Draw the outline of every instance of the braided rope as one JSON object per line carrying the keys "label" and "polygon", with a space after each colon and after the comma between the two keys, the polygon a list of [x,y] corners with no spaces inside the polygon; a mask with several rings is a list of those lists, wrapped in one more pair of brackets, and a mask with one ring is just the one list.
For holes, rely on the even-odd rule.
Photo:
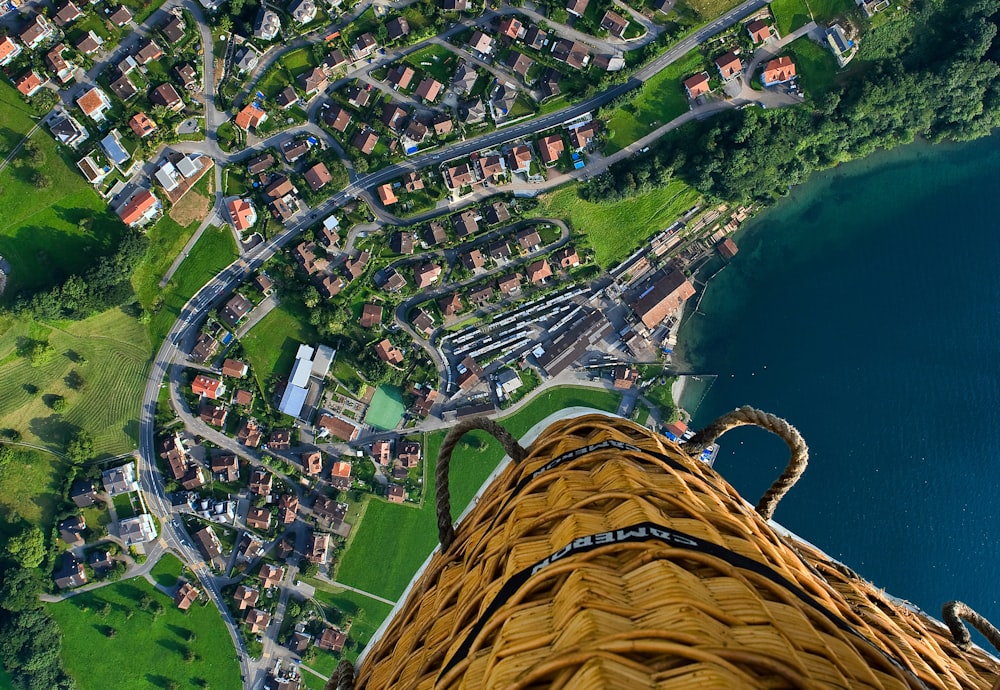
{"label": "braided rope", "polygon": [[682,445],[682,449],[692,457],[696,457],[726,432],[737,427],[747,425],[755,425],[770,431],[783,439],[789,447],[791,454],[788,464],[783,472],[772,484],[757,503],[755,510],[763,519],[770,519],[782,497],[790,490],[805,471],[808,461],[808,447],[800,432],[784,419],[749,406],[743,406],[721,416],[696,434],[688,441]]}
{"label": "braided rope", "polygon": [[330,678],[325,686],[324,690],[353,690],[354,682],[355,670],[351,661],[344,657],[339,662],[333,674]]}
{"label": "braided rope", "polygon": [[942,616],[952,634],[954,640],[959,649],[966,651],[972,648],[972,641],[968,629],[963,625],[962,620],[966,621],[989,641],[996,650],[1000,651],[1000,631],[985,618],[963,602],[954,600],[946,603],[942,609]]}
{"label": "braided rope", "polygon": [[499,441],[507,454],[518,464],[527,456],[527,452],[510,433],[496,421],[483,417],[475,417],[460,422],[450,429],[439,450],[436,469],[436,501],[439,538],[443,551],[447,550],[454,541],[455,535],[451,511],[449,480],[449,472],[452,454],[457,444],[464,434],[476,430],[486,431]]}

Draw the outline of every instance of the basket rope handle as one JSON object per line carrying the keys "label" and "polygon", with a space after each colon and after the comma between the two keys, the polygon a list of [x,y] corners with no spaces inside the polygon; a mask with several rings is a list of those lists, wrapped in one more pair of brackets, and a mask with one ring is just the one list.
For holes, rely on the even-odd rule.
{"label": "basket rope handle", "polygon": [[805,471],[808,461],[808,446],[799,431],[787,421],[774,415],[749,406],[743,406],[721,416],[697,433],[680,447],[692,457],[696,457],[725,433],[734,428],[745,425],[755,425],[770,431],[783,439],[791,451],[789,462],[782,474],[774,481],[758,502],[754,510],[765,519],[770,519],[783,496],[790,490]]}
{"label": "basket rope handle", "polygon": [[527,457],[527,452],[518,442],[509,431],[495,421],[484,417],[474,417],[458,423],[450,429],[439,450],[436,468],[436,502],[438,530],[442,551],[446,551],[454,541],[455,533],[451,512],[449,481],[449,472],[452,454],[457,444],[464,434],[474,430],[486,431],[499,441],[507,454],[517,463]]}
{"label": "basket rope handle", "polygon": [[985,618],[966,604],[960,601],[953,600],[946,603],[942,609],[942,616],[952,634],[954,642],[963,651],[968,651],[972,645],[971,634],[962,622],[963,620],[968,623],[986,638],[989,643],[1000,652],[1000,631]]}
{"label": "basket rope handle", "polygon": [[354,666],[346,657],[342,657],[337,666],[333,674],[329,679],[324,687],[324,690],[353,690],[354,682]]}

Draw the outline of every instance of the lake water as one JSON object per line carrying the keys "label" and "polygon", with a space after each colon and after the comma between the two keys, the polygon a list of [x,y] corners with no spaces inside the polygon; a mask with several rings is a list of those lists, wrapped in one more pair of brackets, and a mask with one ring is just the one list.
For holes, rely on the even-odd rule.
{"label": "lake water", "polygon": [[[914,145],[819,175],[750,223],[739,237],[740,254],[710,285],[699,311],[682,329],[679,354],[697,370],[719,374],[694,416],[698,427],[739,404],[750,404],[784,417],[800,428],[812,451],[807,473],[776,510],[775,519],[893,594],[910,600],[938,617],[943,602],[959,598],[999,624],[1000,541],[997,534],[1000,493],[1000,317],[1000,136],[968,144],[942,146]],[[754,504],[788,459],[785,444],[763,431],[742,429],[725,434],[716,468]]]}

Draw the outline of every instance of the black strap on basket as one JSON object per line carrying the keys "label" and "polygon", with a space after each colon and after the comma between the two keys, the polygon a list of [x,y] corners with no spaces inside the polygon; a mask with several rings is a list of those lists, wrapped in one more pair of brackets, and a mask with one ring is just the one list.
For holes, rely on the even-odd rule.
{"label": "black strap on basket", "polygon": [[518,442],[511,433],[496,421],[483,417],[475,417],[460,422],[450,429],[439,450],[435,475],[437,520],[439,535],[442,551],[446,551],[454,541],[455,533],[451,511],[449,480],[449,472],[452,454],[459,440],[470,431],[481,430],[490,434],[500,442],[506,453],[515,462],[520,462],[527,456],[527,452]]}
{"label": "black strap on basket", "polygon": [[754,425],[765,429],[777,435],[785,441],[791,452],[789,461],[784,471],[759,500],[755,508],[757,513],[765,519],[770,519],[782,497],[790,490],[805,471],[808,461],[808,446],[799,431],[787,421],[774,415],[749,406],[744,406],[723,415],[697,433],[680,447],[690,456],[696,458],[722,435],[733,428],[746,425]]}

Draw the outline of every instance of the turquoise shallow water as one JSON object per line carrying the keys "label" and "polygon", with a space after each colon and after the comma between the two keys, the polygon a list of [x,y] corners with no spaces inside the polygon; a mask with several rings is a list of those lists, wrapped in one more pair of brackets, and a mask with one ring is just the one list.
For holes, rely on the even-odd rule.
{"label": "turquoise shallow water", "polygon": [[[699,311],[682,329],[680,354],[698,370],[719,374],[694,418],[699,426],[737,405],[752,404],[787,418],[801,429],[812,450],[807,474],[778,507],[776,519],[890,592],[938,615],[942,602],[958,597],[1000,624],[997,583],[1000,572],[1000,341],[1000,135],[960,147],[916,145],[819,175],[745,227],[738,256],[711,284]],[[726,434],[716,468],[753,503],[788,459],[784,444],[760,430],[739,430]]]}

